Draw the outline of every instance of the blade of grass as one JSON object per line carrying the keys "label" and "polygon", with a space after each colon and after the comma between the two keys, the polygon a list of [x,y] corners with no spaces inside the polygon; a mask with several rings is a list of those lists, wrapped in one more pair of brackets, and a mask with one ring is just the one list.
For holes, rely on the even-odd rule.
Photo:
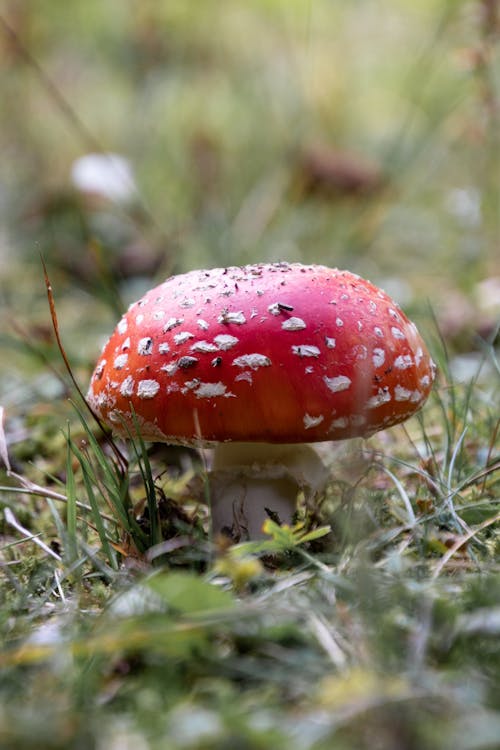
{"label": "blade of grass", "polygon": [[465,436],[467,431],[467,427],[465,427],[459,437],[451,456],[448,468],[448,473],[447,477],[448,483],[448,490],[451,491],[453,476],[454,471],[457,460],[462,448]]}
{"label": "blade of grass", "polygon": [[[112,512],[114,517],[105,516],[101,511],[100,516],[120,527],[125,534],[132,539],[138,550],[142,552],[149,546],[147,535],[137,522],[135,518],[128,493],[128,473],[124,473],[121,466],[112,463],[116,469],[116,477],[110,469],[109,460],[102,450],[99,444],[83,420],[84,427],[89,437],[89,445],[85,452],[81,450],[70,440],[71,448],[77,457],[89,481],[95,486],[99,488],[103,498]],[[91,457],[96,459],[98,465],[96,470],[92,464]],[[103,479],[99,474],[99,470],[104,475]],[[90,508],[93,516],[95,508]],[[114,549],[119,549],[120,545],[115,545]]]}
{"label": "blade of grass", "polygon": [[151,466],[147,452],[146,446],[141,434],[139,424],[134,411],[132,410],[133,419],[136,436],[130,436],[132,445],[137,461],[145,489],[150,525],[149,542],[148,547],[153,547],[163,542],[159,520],[158,505],[156,495],[156,489]]}
{"label": "blade of grass", "polygon": [[4,417],[4,407],[0,405],[0,458],[6,468],[9,474],[11,470],[11,467],[8,453],[7,442],[3,423]]}
{"label": "blade of grass", "polygon": [[[59,493],[37,485],[31,482],[25,478],[12,472],[8,475],[19,481],[23,485],[20,487],[13,487],[4,485],[0,486],[0,492],[29,495],[38,497],[54,499],[61,502],[68,503],[67,497]],[[77,500],[76,502],[77,507],[88,512],[92,510],[90,506]],[[112,517],[102,513],[103,519],[110,522],[115,521]],[[7,506],[8,502],[2,501]]]}
{"label": "blade of grass", "polygon": [[111,471],[110,466],[110,461],[104,453],[100,445],[88,424],[82,412],[74,402],[71,402],[80,420],[93,454],[98,462],[108,482],[111,491],[119,491],[120,479],[124,473],[121,465],[112,464],[115,472]]}
{"label": "blade of grass", "polygon": [[82,424],[89,445],[88,452],[96,461],[102,475],[102,480],[98,480],[96,472],[94,472],[97,484],[102,483],[104,490],[103,495],[116,520],[126,533],[136,536],[141,530],[134,522],[131,505],[128,494],[128,470],[124,470],[123,465],[112,460],[105,454],[86,421],[83,414],[77,406],[73,404]]}
{"label": "blade of grass", "polygon": [[401,498],[406,509],[407,517],[407,524],[412,528],[416,523],[416,518],[408,494],[399,479],[387,467],[382,464],[379,464],[379,468],[390,477],[396,488]]}
{"label": "blade of grass", "polygon": [[13,527],[17,531],[22,534],[26,541],[32,541],[50,556],[60,562],[62,558],[40,539],[39,540],[38,535],[34,535],[19,522],[10,508],[6,507],[4,510],[4,517],[7,524]]}
{"label": "blade of grass", "polygon": [[[96,461],[103,477],[99,477],[87,455],[85,459],[88,474],[93,475],[96,486],[102,484],[104,489],[103,495],[114,516],[114,520],[128,533],[130,529],[130,516],[126,501],[128,482],[127,475],[121,471],[121,467],[114,465],[119,475],[115,475],[110,466],[110,462],[104,453],[81,414],[77,409],[82,422],[89,445],[88,452]],[[79,461],[85,455],[70,439],[70,444]],[[78,456],[74,450],[78,451]]]}
{"label": "blade of grass", "polygon": [[48,498],[47,504],[53,519],[56,530],[59,538],[65,546],[67,535],[65,525],[53,501]]}
{"label": "blade of grass", "polygon": [[477,533],[494,524],[500,522],[500,512],[494,516],[486,520],[457,540],[447,551],[439,561],[432,574],[432,579],[436,579],[441,573],[444,568],[453,555],[465,544],[473,538]]}
{"label": "blade of grass", "polygon": [[66,491],[67,495],[66,516],[66,527],[67,545],[66,556],[69,563],[74,562],[77,557],[77,511],[76,488],[75,478],[71,460],[72,456],[70,445],[71,437],[69,424],[68,426],[67,439],[66,470]]}
{"label": "blade of grass", "polygon": [[109,432],[104,426],[100,418],[88,403],[82,390],[74,374],[70,363],[62,342],[52,287],[46,266],[43,257],[41,257],[43,271],[53,330],[58,348],[66,369],[73,385],[76,391],[98,425],[120,464],[125,471],[127,467],[127,461],[110,436]]}
{"label": "blade of grass", "polygon": [[110,544],[95,494],[93,485],[94,477],[92,468],[84,455],[76,446],[72,441],[70,444],[72,451],[79,462],[82,469],[83,479],[87,495],[92,511],[92,515],[102,548],[113,570],[117,570],[118,567],[115,554]]}

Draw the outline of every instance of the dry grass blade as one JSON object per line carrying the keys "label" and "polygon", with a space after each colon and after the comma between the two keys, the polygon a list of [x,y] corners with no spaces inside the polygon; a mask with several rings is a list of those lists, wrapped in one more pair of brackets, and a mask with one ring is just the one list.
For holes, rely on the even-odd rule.
{"label": "dry grass blade", "polygon": [[408,526],[413,527],[416,523],[416,518],[408,494],[400,481],[387,467],[380,463],[380,469],[387,474],[394,484],[403,503],[406,510]]}
{"label": "dry grass blade", "polygon": [[[464,488],[469,487],[478,483],[482,479],[486,480],[490,475],[500,470],[500,460],[488,466],[476,473],[469,479],[463,483],[462,487]],[[484,483],[483,485],[483,492],[484,490]]]}
{"label": "dry grass blade", "polygon": [[4,407],[0,405],[0,458],[6,468],[8,473],[10,473],[11,469],[8,451],[7,441],[3,424],[4,411]]}
{"label": "dry grass blade", "polygon": [[[66,496],[53,490],[41,486],[14,472],[9,471],[9,476],[19,482],[20,487],[14,487],[0,486],[0,491],[18,493],[22,493],[39,497],[46,498],[66,503],[69,501]],[[77,500],[76,503],[77,507],[88,512],[92,510],[90,506]],[[115,520],[104,513],[100,513],[104,520],[113,522]]]}
{"label": "dry grass blade", "polygon": [[43,271],[49,306],[54,333],[58,348],[69,376],[77,392],[101,430],[118,460],[124,472],[127,467],[127,460],[110,437],[108,432],[100,419],[88,403],[82,390],[75,377],[61,339],[57,315],[51,283],[43,257],[41,257]]}
{"label": "dry grass blade", "polygon": [[336,668],[340,670],[344,668],[347,662],[346,655],[340,647],[331,630],[323,618],[311,613],[309,617],[309,624],[317,640],[324,650]]}
{"label": "dry grass blade", "polygon": [[498,522],[500,522],[500,512],[493,517],[488,519],[487,519],[456,541],[443,556],[438,563],[433,571],[432,578],[436,579],[440,574],[448,562],[459,549],[477,534],[481,531]]}
{"label": "dry grass blade", "polygon": [[32,541],[48,554],[58,561],[61,562],[61,557],[56,553],[47,545],[43,541],[39,539],[37,535],[33,535],[30,531],[21,525],[14,515],[10,508],[4,508],[4,516],[6,523],[18,531],[28,541]]}
{"label": "dry grass blade", "polygon": [[53,294],[52,287],[44,260],[41,258],[49,306],[54,333],[58,347],[60,353],[64,362],[67,371],[74,386],[81,398],[85,401],[85,397],[75,377],[61,340],[57,315]]}

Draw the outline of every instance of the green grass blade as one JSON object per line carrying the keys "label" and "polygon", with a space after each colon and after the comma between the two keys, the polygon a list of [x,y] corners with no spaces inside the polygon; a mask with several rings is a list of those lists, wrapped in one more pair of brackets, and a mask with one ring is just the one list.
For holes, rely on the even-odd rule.
{"label": "green grass blade", "polygon": [[[115,464],[110,461],[103,451],[78,406],[74,404],[72,404],[79,417],[93,455],[94,455],[102,471],[105,482],[111,491],[119,492],[120,486],[120,482],[117,473],[118,470]],[[109,467],[113,465],[114,471]]]}
{"label": "green grass blade", "polygon": [[140,428],[135,413],[133,415],[135,431],[135,435],[130,437],[133,448],[144,485],[150,522],[149,545],[150,548],[163,541],[159,522],[158,507],[155,484],[151,464],[148,457],[146,445],[140,432]]}
{"label": "green grass blade", "polygon": [[95,477],[90,464],[82,452],[71,442],[71,449],[78,460],[82,469],[83,479],[89,502],[92,509],[92,516],[101,544],[103,550],[111,567],[115,570],[118,568],[116,559],[116,555],[109,542],[109,541],[94,490],[94,485]]}
{"label": "green grass blade", "polygon": [[77,512],[76,483],[71,458],[72,458],[70,429],[68,425],[67,440],[66,463],[66,495],[67,499],[66,510],[66,545],[65,556],[68,563],[73,563],[77,558],[77,552],[78,548],[77,541]]}

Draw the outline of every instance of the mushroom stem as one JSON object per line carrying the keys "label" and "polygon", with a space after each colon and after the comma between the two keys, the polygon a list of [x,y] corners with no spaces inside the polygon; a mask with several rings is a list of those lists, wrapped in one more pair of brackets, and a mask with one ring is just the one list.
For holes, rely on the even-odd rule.
{"label": "mushroom stem", "polygon": [[310,445],[296,444],[232,443],[218,443],[214,451],[210,479],[210,494],[212,526],[214,533],[226,533],[236,540],[263,538],[262,526],[267,517],[288,524],[292,524],[299,490],[304,490],[307,499],[320,490],[325,484],[328,472],[317,452]]}

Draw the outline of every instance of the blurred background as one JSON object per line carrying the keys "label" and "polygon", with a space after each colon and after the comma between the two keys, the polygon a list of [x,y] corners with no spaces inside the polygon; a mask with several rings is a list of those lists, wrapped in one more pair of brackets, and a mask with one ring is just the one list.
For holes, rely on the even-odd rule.
{"label": "blurred background", "polygon": [[[40,257],[44,258],[54,290],[63,340],[71,361],[85,379],[100,346],[125,306],[167,275],[201,267],[281,260],[322,263],[351,269],[387,289],[430,336],[434,315],[451,351],[463,355],[481,349],[481,340],[494,338],[500,298],[500,14],[496,0],[254,0],[74,0],[70,2],[13,0],[2,3],[0,31],[0,151],[0,304],[2,313],[0,383],[3,402],[14,407],[35,387],[50,389],[46,365],[56,361]],[[32,378],[42,360],[44,364],[40,382]]]}

